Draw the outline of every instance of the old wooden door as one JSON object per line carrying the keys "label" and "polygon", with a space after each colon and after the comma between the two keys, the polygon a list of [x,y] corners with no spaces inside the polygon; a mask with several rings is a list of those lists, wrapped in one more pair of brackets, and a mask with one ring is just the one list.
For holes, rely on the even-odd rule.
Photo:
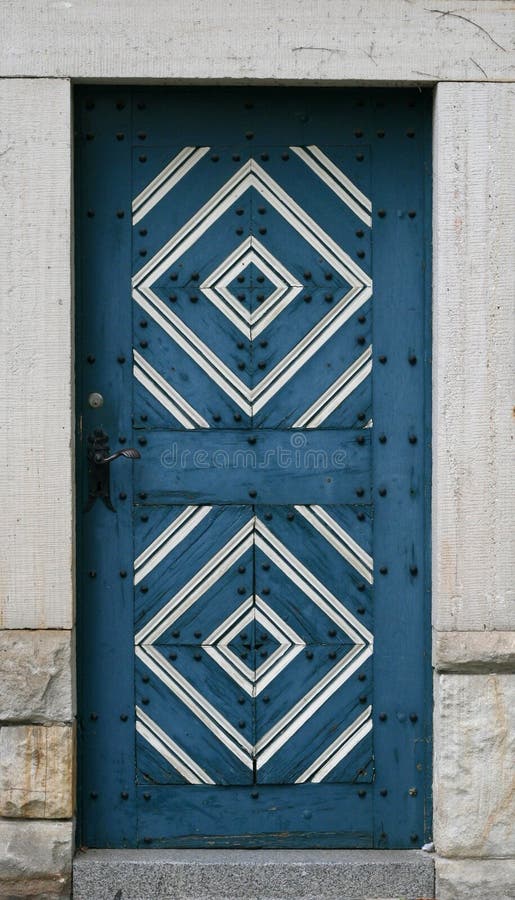
{"label": "old wooden door", "polygon": [[[427,833],[429,687],[427,578],[428,440],[427,428],[428,248],[428,97],[418,92],[255,89],[81,89],[77,96],[77,318],[80,838],[88,846],[418,847]],[[103,461],[111,452],[136,447],[141,458]]]}

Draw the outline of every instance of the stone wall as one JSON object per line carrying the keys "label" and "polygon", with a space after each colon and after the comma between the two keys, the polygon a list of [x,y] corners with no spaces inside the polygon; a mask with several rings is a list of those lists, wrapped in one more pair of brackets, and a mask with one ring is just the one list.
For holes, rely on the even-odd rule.
{"label": "stone wall", "polygon": [[459,8],[450,0],[440,0],[435,9],[421,0],[286,0],[279,6],[272,0],[254,4],[201,0],[128,0],[71,2],[6,0],[0,7],[0,214],[2,246],[0,389],[4,425],[0,430],[4,507],[0,527],[0,897],[70,897],[74,801],[74,610],[72,382],[73,356],[71,79],[102,79],[284,83],[436,84],[434,147],[433,615],[435,683],[435,829],[438,900],[499,900],[513,895],[513,729],[514,615],[508,591],[514,582],[508,523],[515,493],[509,478],[511,339],[514,204],[512,171],[514,102],[513,7],[507,0],[464,0]]}

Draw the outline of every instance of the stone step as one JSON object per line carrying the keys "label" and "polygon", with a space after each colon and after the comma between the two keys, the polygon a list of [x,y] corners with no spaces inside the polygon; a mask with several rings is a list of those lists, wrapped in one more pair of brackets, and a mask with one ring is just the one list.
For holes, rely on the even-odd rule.
{"label": "stone step", "polygon": [[434,899],[434,863],[432,855],[421,851],[332,850],[89,850],[78,853],[74,861],[73,900],[423,900]]}

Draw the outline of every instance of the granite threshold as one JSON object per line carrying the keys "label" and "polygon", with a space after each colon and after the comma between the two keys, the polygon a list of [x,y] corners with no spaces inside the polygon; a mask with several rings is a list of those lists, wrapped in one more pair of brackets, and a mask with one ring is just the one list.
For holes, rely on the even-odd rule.
{"label": "granite threshold", "polygon": [[117,850],[93,849],[76,853],[73,870],[73,900],[434,900],[434,855],[418,850],[231,850],[221,849]]}

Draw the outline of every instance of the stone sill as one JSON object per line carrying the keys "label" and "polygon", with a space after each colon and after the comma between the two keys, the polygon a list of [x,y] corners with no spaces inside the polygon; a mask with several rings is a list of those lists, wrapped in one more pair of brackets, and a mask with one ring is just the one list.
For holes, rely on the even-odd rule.
{"label": "stone sill", "polygon": [[434,896],[434,856],[421,851],[336,850],[90,850],[76,854],[73,870],[73,900],[112,900],[119,897],[125,900],[165,900],[391,900],[432,900]]}

